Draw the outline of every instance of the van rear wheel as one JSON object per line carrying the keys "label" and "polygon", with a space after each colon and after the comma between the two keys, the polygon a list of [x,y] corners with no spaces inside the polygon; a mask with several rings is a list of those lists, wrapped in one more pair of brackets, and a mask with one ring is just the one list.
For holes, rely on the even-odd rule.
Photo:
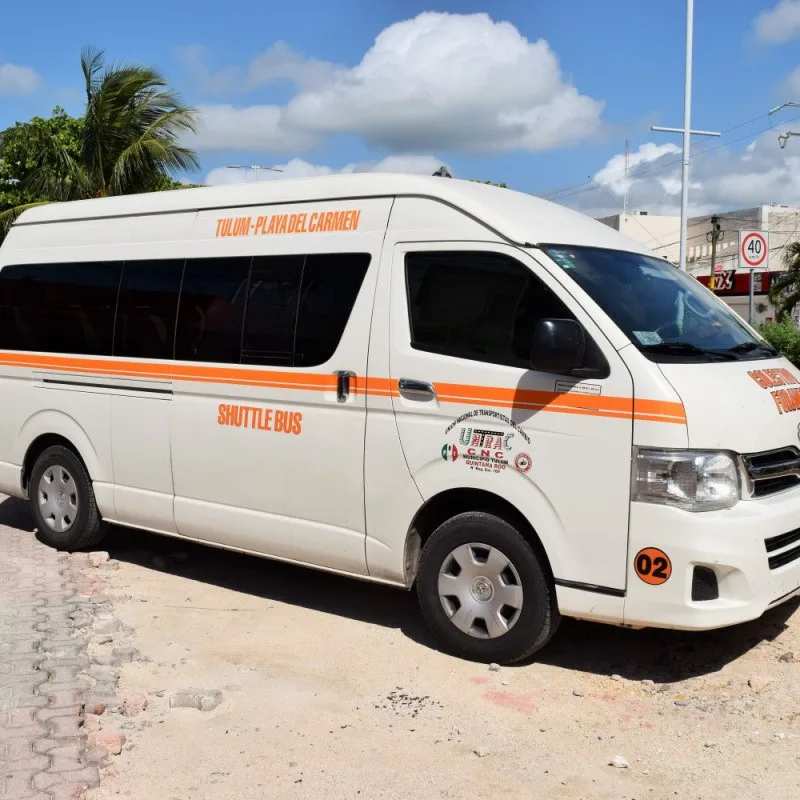
{"label": "van rear wheel", "polygon": [[438,527],[423,547],[417,579],[417,591],[423,614],[441,646],[455,655],[482,662],[512,663],[525,659],[544,646],[554,634],[560,620],[553,590],[535,552],[527,540],[508,522],[489,513],[469,512],[455,516]]}
{"label": "van rear wheel", "polygon": [[48,448],[38,457],[32,469],[29,484],[29,495],[32,512],[41,541],[59,550],[75,551],[92,547],[101,541],[107,530],[98,510],[90,478],[79,458],[68,448],[57,445]]}

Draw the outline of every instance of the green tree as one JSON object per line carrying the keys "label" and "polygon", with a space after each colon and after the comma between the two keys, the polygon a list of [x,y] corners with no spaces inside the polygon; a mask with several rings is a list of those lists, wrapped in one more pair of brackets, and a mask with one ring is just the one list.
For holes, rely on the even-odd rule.
{"label": "green tree", "polygon": [[773,323],[767,323],[759,327],[759,331],[763,337],[785,357],[795,365],[800,365],[800,332],[791,317],[785,316],[780,321]]}
{"label": "green tree", "polygon": [[471,178],[472,182],[482,183],[486,185],[491,185],[496,186],[502,188],[509,188],[505,182],[500,183],[494,182],[488,180],[482,181],[476,179],[472,179]]}
{"label": "green tree", "polygon": [[22,210],[34,203],[75,200],[176,188],[171,176],[174,172],[195,170],[199,167],[196,154],[179,143],[182,135],[196,130],[196,111],[183,105],[178,94],[169,88],[165,79],[157,70],[143,66],[106,66],[103,53],[87,49],[81,53],[81,66],[85,82],[86,106],[83,116],[75,121],[78,126],[78,147],[53,123],[52,130],[39,126],[40,135],[34,148],[27,148],[26,171],[13,185],[20,202],[0,212],[0,228],[8,226]]}
{"label": "green tree", "polygon": [[55,140],[74,158],[79,157],[82,132],[82,121],[69,116],[62,108],[57,107],[49,118],[35,117],[27,123],[20,122],[0,133],[0,212],[38,202],[43,199],[29,188],[30,181],[46,143]]}
{"label": "green tree", "polygon": [[787,245],[784,251],[783,260],[785,269],[771,285],[768,294],[770,302],[775,306],[778,320],[790,316],[800,300],[800,241],[796,241]]}

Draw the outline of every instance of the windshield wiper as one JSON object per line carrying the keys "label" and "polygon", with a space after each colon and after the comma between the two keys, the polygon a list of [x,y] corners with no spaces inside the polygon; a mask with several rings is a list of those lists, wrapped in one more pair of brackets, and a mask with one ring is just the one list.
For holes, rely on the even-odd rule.
{"label": "windshield wiper", "polygon": [[724,350],[713,350],[702,348],[687,342],[663,342],[656,344],[645,345],[640,348],[643,352],[648,353],[668,355],[676,355],[699,356],[725,361],[732,361],[737,360],[735,353]]}
{"label": "windshield wiper", "polygon": [[756,342],[744,342],[729,348],[728,348],[726,352],[733,353],[739,353],[743,354],[752,352],[756,350],[760,350],[770,355],[777,356],[778,352],[775,348],[770,345]]}

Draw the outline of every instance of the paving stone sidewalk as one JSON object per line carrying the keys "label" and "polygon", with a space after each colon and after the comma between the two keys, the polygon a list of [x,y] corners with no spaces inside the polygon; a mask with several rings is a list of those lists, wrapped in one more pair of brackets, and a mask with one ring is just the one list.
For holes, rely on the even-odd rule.
{"label": "paving stone sidewalk", "polygon": [[87,747],[87,731],[84,726],[84,693],[90,688],[85,674],[89,667],[86,633],[100,599],[82,589],[80,573],[71,567],[70,557],[42,545],[30,531],[30,524],[25,505],[0,497],[0,799],[7,800],[74,800],[99,783],[98,764],[106,754]]}

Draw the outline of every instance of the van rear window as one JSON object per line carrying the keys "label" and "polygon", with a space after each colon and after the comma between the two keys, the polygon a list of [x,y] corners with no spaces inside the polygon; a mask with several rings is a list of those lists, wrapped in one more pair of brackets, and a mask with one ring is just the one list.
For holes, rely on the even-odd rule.
{"label": "van rear window", "polygon": [[9,266],[0,271],[0,345],[2,349],[95,355],[111,355],[117,295],[122,267],[121,263],[93,262],[88,263],[46,264]]}

